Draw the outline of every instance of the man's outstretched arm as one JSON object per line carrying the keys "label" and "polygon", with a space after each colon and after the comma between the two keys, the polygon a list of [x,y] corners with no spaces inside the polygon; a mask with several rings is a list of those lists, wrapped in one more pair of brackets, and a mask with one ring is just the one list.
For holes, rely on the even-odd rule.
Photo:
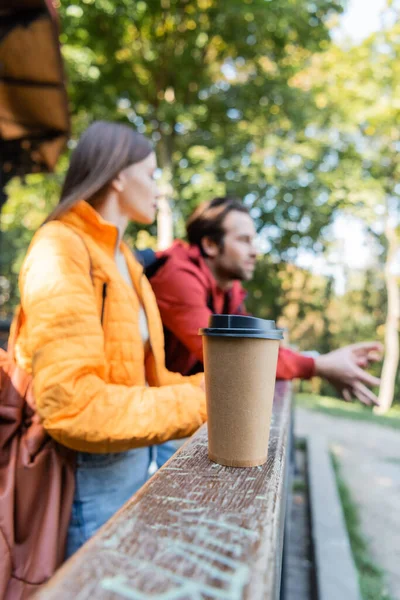
{"label": "man's outstretched arm", "polygon": [[[168,262],[151,280],[163,323],[190,351],[199,361],[203,362],[202,338],[198,334],[199,329],[207,326],[209,318],[212,312],[207,305],[208,291],[197,275],[194,268],[186,267],[179,269]],[[280,348],[279,352],[277,370],[277,378],[289,380],[296,378],[309,379],[315,374],[315,360],[285,348]]]}

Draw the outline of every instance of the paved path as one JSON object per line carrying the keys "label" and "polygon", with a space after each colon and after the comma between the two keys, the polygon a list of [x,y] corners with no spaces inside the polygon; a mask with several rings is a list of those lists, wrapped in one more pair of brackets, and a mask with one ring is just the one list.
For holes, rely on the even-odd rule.
{"label": "paved path", "polygon": [[373,424],[328,416],[298,408],[296,412],[296,435],[302,437],[316,432],[326,437],[338,456],[343,477],[350,490],[353,499],[359,507],[362,530],[369,544],[371,554],[376,564],[382,568],[386,575],[386,579],[392,599],[400,600],[400,430],[393,429]]}

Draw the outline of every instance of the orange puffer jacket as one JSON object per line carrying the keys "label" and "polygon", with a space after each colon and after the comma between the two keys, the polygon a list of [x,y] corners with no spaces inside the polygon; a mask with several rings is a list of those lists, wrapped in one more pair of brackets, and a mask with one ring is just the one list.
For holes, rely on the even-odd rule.
{"label": "orange puffer jacket", "polygon": [[[155,298],[141,267],[125,244],[119,245],[126,259],[134,287],[130,287],[117,270],[114,254],[118,238],[116,227],[104,221],[88,203],[81,201],[59,220],[44,225],[35,235],[22,268],[20,278],[22,325],[16,348],[16,358],[20,366],[33,373],[34,391],[38,411],[49,434],[62,444],[79,451],[106,453],[125,450],[187,436],[194,432],[206,419],[205,399],[199,376],[185,377],[165,369],[163,330]],[[139,327],[139,297],[147,315],[151,350],[145,355]]]}

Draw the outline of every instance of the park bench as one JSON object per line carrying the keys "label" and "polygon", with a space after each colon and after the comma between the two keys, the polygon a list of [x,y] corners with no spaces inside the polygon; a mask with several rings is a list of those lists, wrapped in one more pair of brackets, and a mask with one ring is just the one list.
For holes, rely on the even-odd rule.
{"label": "park bench", "polygon": [[223,467],[209,461],[207,454],[207,429],[204,425],[178,452],[88,543],[67,562],[35,597],[46,600],[109,598],[180,600],[205,598],[226,600],[257,599],[277,600],[280,596],[286,507],[288,495],[290,466],[291,388],[289,384],[278,381],[275,392],[268,461],[261,467],[241,469]]}

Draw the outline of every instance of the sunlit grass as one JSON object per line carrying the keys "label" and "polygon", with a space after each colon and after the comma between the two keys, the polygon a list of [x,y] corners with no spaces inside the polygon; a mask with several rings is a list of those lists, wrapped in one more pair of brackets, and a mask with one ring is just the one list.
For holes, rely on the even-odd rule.
{"label": "sunlit grass", "polygon": [[373,413],[372,408],[367,407],[356,401],[349,403],[335,398],[305,393],[298,393],[295,397],[296,405],[303,408],[320,412],[332,416],[365,421],[381,425],[400,429],[400,407],[395,405],[386,415],[377,415]]}

